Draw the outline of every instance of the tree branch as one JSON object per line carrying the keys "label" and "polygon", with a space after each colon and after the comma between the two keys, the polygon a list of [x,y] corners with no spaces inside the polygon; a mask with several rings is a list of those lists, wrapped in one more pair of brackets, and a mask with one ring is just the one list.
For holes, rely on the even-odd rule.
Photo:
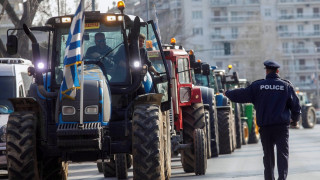
{"label": "tree branch", "polygon": [[7,0],[0,0],[0,4],[4,7],[9,17],[14,25],[14,26],[18,26],[18,25],[20,21],[15,11],[12,7],[10,3],[6,3],[8,4],[5,6],[4,5],[6,1]]}

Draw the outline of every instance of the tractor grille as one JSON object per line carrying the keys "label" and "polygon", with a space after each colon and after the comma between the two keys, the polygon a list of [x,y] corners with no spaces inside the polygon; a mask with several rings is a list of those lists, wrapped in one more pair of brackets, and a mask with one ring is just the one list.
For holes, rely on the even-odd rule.
{"label": "tractor grille", "polygon": [[57,131],[57,141],[58,147],[65,150],[78,151],[83,151],[100,150],[101,148],[101,133],[102,129],[100,123],[85,123],[83,128],[79,128],[79,124],[59,124]]}

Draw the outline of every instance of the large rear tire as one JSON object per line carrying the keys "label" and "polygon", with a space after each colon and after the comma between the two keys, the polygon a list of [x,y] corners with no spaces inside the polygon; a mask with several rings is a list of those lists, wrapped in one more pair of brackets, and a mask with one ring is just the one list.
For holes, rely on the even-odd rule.
{"label": "large rear tire", "polygon": [[233,138],[232,134],[233,129],[232,124],[232,114],[230,113],[230,109],[224,108],[220,108],[222,109],[218,109],[218,114],[217,112],[218,118],[219,136],[219,144],[220,154],[231,154],[233,150]]}
{"label": "large rear tire", "polygon": [[241,113],[240,104],[236,103],[235,104],[235,110],[234,108],[235,115],[235,119],[236,141],[236,148],[241,148],[242,144],[242,133],[243,129],[242,128]]}
{"label": "large rear tire", "polygon": [[306,106],[308,107],[301,108],[303,109],[302,112],[302,116],[301,114],[302,120],[302,126],[305,128],[313,128],[317,122],[316,117],[316,113],[315,108],[311,106]]}
{"label": "large rear tire", "polygon": [[218,122],[217,111],[215,106],[212,106],[212,113],[210,115],[210,122],[211,144],[211,157],[218,157],[219,153],[219,137]]}
{"label": "large rear tire", "polygon": [[195,161],[195,174],[198,175],[205,175],[207,166],[206,147],[205,136],[206,136],[203,130],[201,129],[195,129],[194,134],[194,143]]}
{"label": "large rear tire", "polygon": [[165,179],[164,170],[164,153],[163,128],[163,124],[159,105],[141,104],[135,106],[134,110],[133,119],[133,123],[132,127],[133,131],[132,141],[133,165],[133,178],[139,180],[143,179],[146,180],[161,180]]}
{"label": "large rear tire", "polygon": [[[197,129],[201,129],[205,128],[205,123],[204,108],[202,103],[197,103],[191,105],[184,108],[182,113],[183,119],[183,143],[186,144],[192,144],[192,148],[193,147],[194,139],[194,130]],[[183,168],[186,173],[193,172],[195,172],[195,155],[193,150],[189,149],[186,149],[181,152],[181,160]],[[206,154],[205,152],[202,154]],[[204,151],[206,151],[205,148]]]}
{"label": "large rear tire", "polygon": [[210,159],[211,157],[211,134],[210,129],[211,131],[210,122],[210,114],[208,110],[206,109],[204,109],[205,117],[205,124],[206,122],[205,128],[205,132],[206,144],[207,154],[207,158]]}
{"label": "large rear tire", "polygon": [[259,129],[258,124],[257,126],[255,115],[254,116],[254,122],[252,123],[252,127],[249,134],[249,139],[248,143],[251,144],[253,144],[258,143],[260,138]]}
{"label": "large rear tire", "polygon": [[8,175],[8,179],[12,180],[25,179],[41,179],[45,180],[52,179],[62,180],[67,178],[68,170],[68,164],[62,162],[60,158],[56,157],[44,157],[42,162],[38,161],[37,142],[37,116],[32,112],[13,112],[9,117],[7,125],[7,143],[6,147],[7,151]]}

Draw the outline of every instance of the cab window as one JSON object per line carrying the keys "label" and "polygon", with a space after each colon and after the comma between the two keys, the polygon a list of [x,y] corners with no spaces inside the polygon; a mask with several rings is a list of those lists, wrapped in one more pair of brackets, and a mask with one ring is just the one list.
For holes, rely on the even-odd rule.
{"label": "cab window", "polygon": [[182,84],[187,84],[191,82],[190,80],[189,65],[188,60],[185,58],[181,58],[180,60],[179,58],[177,63],[178,69],[178,73],[179,83]]}

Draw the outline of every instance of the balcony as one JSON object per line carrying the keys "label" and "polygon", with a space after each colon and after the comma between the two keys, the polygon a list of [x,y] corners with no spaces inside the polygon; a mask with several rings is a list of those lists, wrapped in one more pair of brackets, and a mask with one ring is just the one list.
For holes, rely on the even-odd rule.
{"label": "balcony", "polygon": [[320,0],[279,0],[277,1],[278,5],[286,5],[290,4],[288,5],[299,4],[313,4],[320,3]]}
{"label": "balcony", "polygon": [[260,16],[256,15],[254,16],[215,16],[211,18],[211,22],[214,24],[229,23],[238,23],[251,22],[255,22],[260,21]]}
{"label": "balcony", "polygon": [[320,38],[319,35],[320,37],[320,31],[304,32],[292,32],[278,31],[278,35],[280,39],[295,38]]}
{"label": "balcony", "polygon": [[219,7],[234,6],[238,6],[247,5],[247,6],[254,5],[252,6],[260,5],[260,0],[211,0],[211,5],[214,7]]}
{"label": "balcony", "polygon": [[[281,22],[285,22],[300,21],[317,20],[319,20],[320,16],[320,14],[319,13],[315,13],[313,14],[296,14],[280,15],[278,17],[278,21]],[[319,2],[320,4],[320,1]]]}

